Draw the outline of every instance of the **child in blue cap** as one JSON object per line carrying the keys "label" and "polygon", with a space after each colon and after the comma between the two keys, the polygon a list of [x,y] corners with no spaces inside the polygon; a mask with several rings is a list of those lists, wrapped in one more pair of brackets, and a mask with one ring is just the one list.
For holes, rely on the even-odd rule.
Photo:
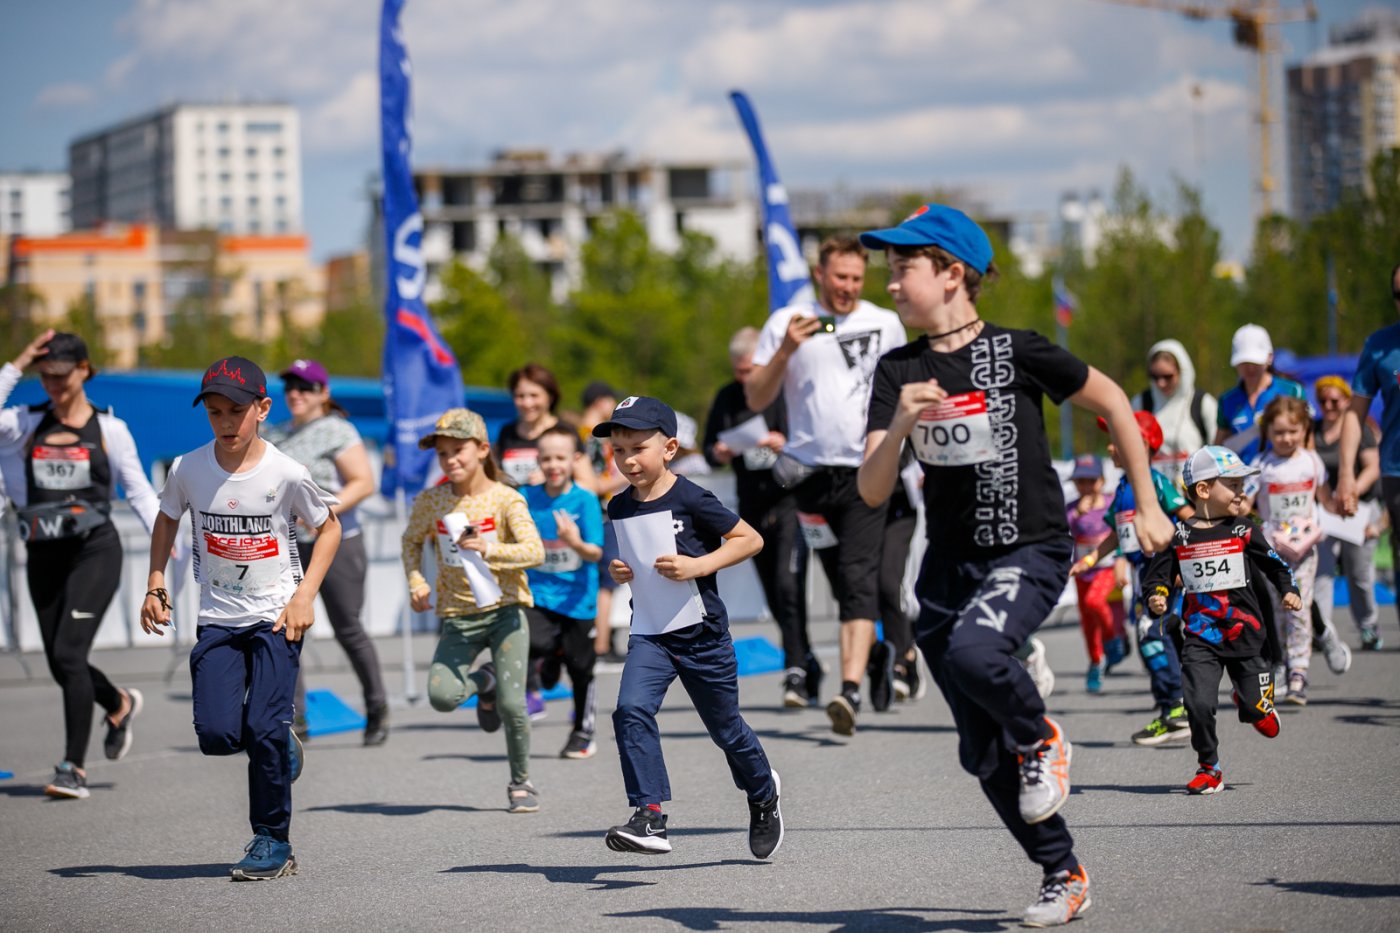
{"label": "child in blue cap", "polygon": [[[1071,747],[1060,726],[1045,715],[1045,704],[1015,654],[1047,617],[1065,586],[1073,554],[1059,480],[1051,460],[1042,413],[1042,399],[1073,402],[1104,417],[1115,440],[1135,437],[1138,429],[1126,394],[1106,376],[1033,331],[1008,329],[981,318],[976,303],[983,282],[994,273],[992,246],[984,231],[962,211],[928,203],[896,227],[862,234],[865,247],[885,249],[891,272],[889,291],[905,324],[925,335],[883,357],[875,370],[859,489],[867,504],[887,499],[898,478],[900,451],[908,441],[924,469],[928,546],[916,588],[919,604],[916,639],[955,717],[963,767],[979,778],[983,791],[1013,836],[1044,874],[1038,897],[1023,915],[1028,926],[1065,924],[1090,906],[1089,883],[1060,810],[1068,797]],[[1128,475],[1142,503],[1135,520],[1139,538],[1150,553],[1168,546],[1172,527],[1153,495],[1144,445],[1121,443]]]}

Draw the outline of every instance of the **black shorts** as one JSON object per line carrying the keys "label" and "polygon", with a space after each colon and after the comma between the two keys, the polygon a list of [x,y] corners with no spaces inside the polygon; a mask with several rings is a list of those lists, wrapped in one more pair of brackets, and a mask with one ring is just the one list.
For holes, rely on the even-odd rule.
{"label": "black shorts", "polygon": [[840,621],[873,620],[879,617],[879,574],[888,503],[872,508],[861,499],[857,485],[857,467],[825,467],[819,469],[794,489],[797,508],[804,513],[822,515],[837,540],[837,545],[816,551],[837,597]]}
{"label": "black shorts", "polygon": [[524,609],[530,636],[530,655],[532,659],[560,655],[569,668],[591,668],[596,657],[594,650],[594,619],[577,619],[540,607],[530,607]]}

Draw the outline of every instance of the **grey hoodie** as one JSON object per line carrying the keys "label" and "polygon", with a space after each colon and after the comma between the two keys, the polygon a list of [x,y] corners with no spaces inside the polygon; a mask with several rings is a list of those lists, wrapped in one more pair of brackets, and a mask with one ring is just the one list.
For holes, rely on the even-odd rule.
{"label": "grey hoodie", "polygon": [[[1153,460],[1153,466],[1173,480],[1178,478],[1185,459],[1196,450],[1210,443],[1217,417],[1218,407],[1217,400],[1208,393],[1204,395],[1201,406],[1203,419],[1209,433],[1203,438],[1193,421],[1190,410],[1195,388],[1196,372],[1192,361],[1183,344],[1175,339],[1165,339],[1153,344],[1148,353],[1148,361],[1159,352],[1167,352],[1177,360],[1180,376],[1175,390],[1169,395],[1163,393],[1153,384],[1149,389],[1153,403],[1152,410],[1163,430],[1164,444]],[[1132,396],[1133,409],[1142,409],[1141,394]]]}

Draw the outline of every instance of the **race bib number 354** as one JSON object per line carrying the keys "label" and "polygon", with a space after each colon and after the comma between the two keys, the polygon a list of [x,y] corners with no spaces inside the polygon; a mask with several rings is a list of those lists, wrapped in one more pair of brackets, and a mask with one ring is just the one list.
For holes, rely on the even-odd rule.
{"label": "race bib number 354", "polygon": [[984,392],[975,391],[947,397],[941,404],[922,411],[911,437],[916,455],[921,462],[934,466],[966,466],[993,460],[997,455]]}
{"label": "race bib number 354", "polygon": [[1238,538],[1230,538],[1223,541],[1214,541],[1193,545],[1177,546],[1176,551],[1184,587],[1190,593],[1214,592],[1246,587],[1245,556],[1245,542]]}

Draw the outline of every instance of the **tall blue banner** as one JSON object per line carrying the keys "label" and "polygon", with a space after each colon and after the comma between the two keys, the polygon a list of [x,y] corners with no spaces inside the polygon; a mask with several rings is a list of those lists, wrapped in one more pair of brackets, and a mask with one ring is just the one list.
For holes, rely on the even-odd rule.
{"label": "tall blue banner", "polygon": [[787,195],[773,167],[754,111],[746,95],[740,91],[732,91],[730,96],[752,145],[757,163],[759,190],[763,206],[763,228],[768,260],[770,313],[798,301],[813,299],[814,295],[810,280],[810,271],[802,253],[789,211]]}
{"label": "tall blue banner", "polygon": [[406,0],[383,0],[380,36],[381,124],[383,199],[387,281],[385,295],[386,333],[383,367],[386,412],[390,425],[381,490],[387,496],[402,487],[410,496],[423,488],[434,453],[419,450],[417,441],[447,408],[464,406],[464,389],[456,359],[434,327],[422,298],[427,272],[421,246],[423,223],[411,175],[410,95],[411,67],[400,31],[399,17]]}

